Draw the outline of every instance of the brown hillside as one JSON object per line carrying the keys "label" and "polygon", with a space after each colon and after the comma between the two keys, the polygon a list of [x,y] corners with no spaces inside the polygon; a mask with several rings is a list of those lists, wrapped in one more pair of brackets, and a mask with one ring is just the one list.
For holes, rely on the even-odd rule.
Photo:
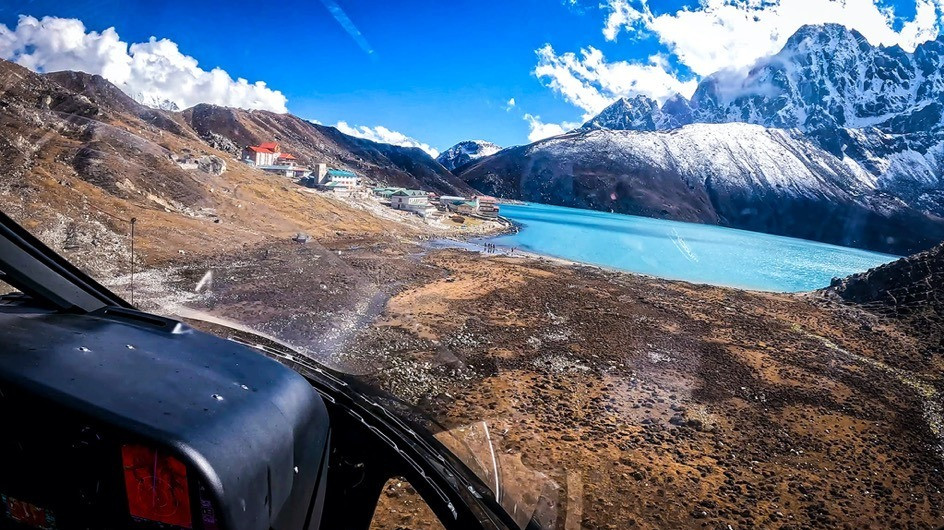
{"label": "brown hillside", "polygon": [[[231,154],[208,145],[179,114],[151,109],[139,105],[102,78],[79,73],[36,74],[6,61],[0,62],[0,161],[5,169],[0,185],[0,208],[92,272],[113,273],[127,270],[129,218],[138,218],[136,243],[140,265],[178,260],[181,255],[214,254],[303,231],[322,238],[357,233],[396,233],[401,228],[392,228],[369,214],[322,196],[304,192],[289,180],[261,172],[236,161]],[[174,159],[188,156],[226,165],[223,172],[182,169]],[[256,133],[267,134],[260,126]]]}
{"label": "brown hillside", "polygon": [[194,131],[211,143],[220,142],[217,146],[229,150],[236,156],[242,147],[272,140],[280,142],[284,149],[298,156],[303,163],[323,162],[333,166],[351,169],[377,182],[400,186],[427,189],[446,194],[465,194],[474,192],[465,182],[453,175],[422,150],[379,143],[346,135],[334,128],[315,124],[289,114],[280,114],[264,111],[252,111],[202,104],[181,112],[183,117]]}

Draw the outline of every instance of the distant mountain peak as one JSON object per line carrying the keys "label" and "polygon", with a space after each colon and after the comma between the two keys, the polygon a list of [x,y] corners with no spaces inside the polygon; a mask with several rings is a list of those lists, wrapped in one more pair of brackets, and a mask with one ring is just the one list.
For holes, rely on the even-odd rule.
{"label": "distant mountain peak", "polygon": [[825,23],[821,24],[809,24],[801,26],[785,43],[784,48],[789,48],[797,46],[801,43],[808,42],[845,41],[845,42],[858,44],[863,43],[868,43],[867,39],[857,30],[849,28],[840,23]]}
{"label": "distant mountain peak", "polygon": [[746,122],[776,128],[799,129],[806,132],[833,130],[840,128],[861,129],[875,127],[887,133],[924,133],[944,129],[944,118],[939,111],[944,96],[944,39],[926,41],[910,53],[897,46],[886,47],[872,44],[859,32],[839,24],[803,25],[787,41],[778,53],[761,59],[747,73],[720,71],[703,78],[690,100],[676,94],[659,106],[651,99],[641,95],[617,100],[585,124],[583,128],[646,131],[673,129],[692,123]]}
{"label": "distant mountain peak", "polygon": [[643,130],[648,131],[656,130],[661,119],[661,111],[656,101],[644,95],[639,94],[629,98],[621,97],[607,107],[594,118],[583,125],[583,129]]}
{"label": "distant mountain peak", "polygon": [[451,171],[467,164],[473,161],[497,153],[503,149],[494,143],[483,140],[469,140],[460,142],[443,152],[437,157],[437,161],[447,169]]}
{"label": "distant mountain peak", "polygon": [[181,110],[179,106],[172,100],[164,98],[152,93],[132,92],[131,97],[137,102],[149,107],[157,109],[175,112]]}

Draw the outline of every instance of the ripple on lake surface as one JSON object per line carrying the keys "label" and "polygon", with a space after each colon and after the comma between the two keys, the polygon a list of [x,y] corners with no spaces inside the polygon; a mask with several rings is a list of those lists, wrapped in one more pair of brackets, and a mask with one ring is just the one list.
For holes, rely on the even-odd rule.
{"label": "ripple on lake surface", "polygon": [[789,292],[807,291],[827,286],[833,277],[842,277],[895,260],[896,256],[811,241],[728,228],[537,204],[501,205],[501,214],[523,226],[520,232],[491,239],[494,243],[552,256],[666,278],[709,284],[768,291]]}

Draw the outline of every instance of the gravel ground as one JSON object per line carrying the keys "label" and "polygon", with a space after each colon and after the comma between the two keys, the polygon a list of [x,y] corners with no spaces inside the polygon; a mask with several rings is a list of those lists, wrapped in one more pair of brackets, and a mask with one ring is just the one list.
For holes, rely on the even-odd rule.
{"label": "gravel ground", "polygon": [[[148,276],[153,293],[173,285],[179,292],[155,303],[178,304],[238,321],[283,339],[330,365],[358,374],[420,409],[445,427],[437,436],[466,457],[487,484],[499,479],[502,502],[555,528],[772,527],[793,528],[940,527],[944,522],[941,423],[941,363],[905,325],[812,295],[774,295],[661,280],[522,256],[485,255],[461,249],[427,249],[401,240],[351,237],[327,245],[283,243],[233,254]],[[375,521],[378,528],[435,528],[409,484],[393,482],[386,489]]]}

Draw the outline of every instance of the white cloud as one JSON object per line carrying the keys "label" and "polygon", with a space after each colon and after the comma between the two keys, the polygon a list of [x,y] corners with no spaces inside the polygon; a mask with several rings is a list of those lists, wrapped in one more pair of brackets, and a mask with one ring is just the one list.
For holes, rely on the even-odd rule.
{"label": "white cloud", "polygon": [[339,121],[335,126],[339,131],[345,134],[378,142],[407,147],[412,147],[421,149],[427,153],[432,157],[438,156],[439,152],[427,144],[419,141],[396,131],[393,131],[383,126],[370,127],[366,126],[350,126],[346,121]]}
{"label": "white cloud", "polygon": [[944,3],[940,0],[914,0],[916,11],[914,18],[905,22],[899,32],[894,29],[896,16],[893,8],[882,6],[875,0],[705,0],[696,8],[654,15],[646,0],[607,0],[608,15],[603,31],[605,38],[614,41],[622,30],[633,37],[655,35],[679,61],[701,77],[723,69],[747,69],[760,58],[776,53],[791,35],[804,25],[811,24],[838,23],[859,31],[873,44],[898,45],[911,52],[921,42],[935,38],[938,34],[938,25]]}
{"label": "white cloud", "polygon": [[632,27],[642,21],[651,21],[652,16],[648,9],[648,5],[644,2],[641,9],[632,6],[628,0],[609,0],[606,5],[610,11],[606,19],[603,33],[606,39],[611,41],[616,39],[620,31],[625,27]]}
{"label": "white cloud", "polygon": [[593,47],[582,49],[579,56],[570,52],[558,55],[549,44],[536,51],[539,60],[534,73],[568,101],[584,111],[584,120],[588,119],[596,114],[617,98],[641,94],[663,102],[677,92],[690,97],[698,83],[694,80],[682,81],[670,73],[664,57],[660,55],[652,55],[647,63],[637,63],[624,61],[608,62],[601,51]]}
{"label": "white cloud", "polygon": [[510,112],[516,105],[516,99],[512,97],[507,101],[506,106],[505,108],[506,112]]}
{"label": "white cloud", "polygon": [[535,142],[547,138],[560,135],[580,127],[581,123],[577,122],[547,123],[541,121],[540,116],[535,116],[531,114],[525,114],[524,119],[528,122],[530,129],[528,138],[530,142]]}
{"label": "white cloud", "polygon": [[281,92],[269,89],[263,81],[252,83],[240,78],[234,80],[226,71],[216,68],[208,71],[200,68],[196,59],[181,53],[176,43],[170,40],[151,38],[148,42],[127,44],[121,40],[114,28],[109,28],[101,32],[87,31],[81,20],[52,17],[44,17],[40,20],[30,16],[20,16],[17,26],[13,30],[0,23],[0,57],[39,72],[74,70],[101,75],[139,101],[149,104],[172,102],[179,108],[186,108],[199,103],[207,103],[244,108],[286,112],[286,98]]}

